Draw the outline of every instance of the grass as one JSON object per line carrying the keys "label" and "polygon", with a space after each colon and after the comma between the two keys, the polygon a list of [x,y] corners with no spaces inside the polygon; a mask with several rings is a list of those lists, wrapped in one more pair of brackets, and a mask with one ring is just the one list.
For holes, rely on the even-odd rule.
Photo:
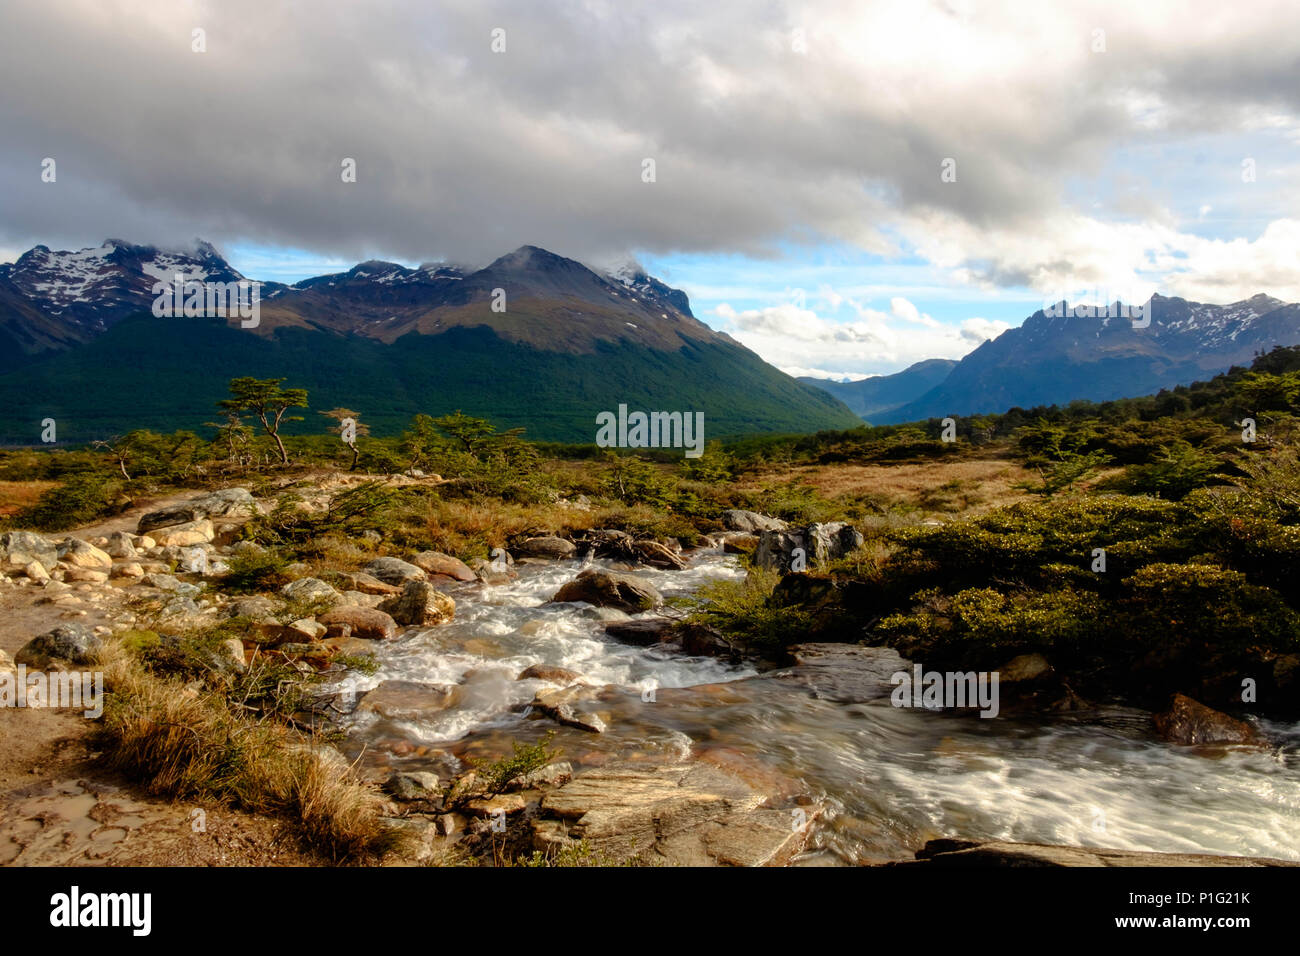
{"label": "grass", "polygon": [[136,652],[119,639],[109,641],[100,656],[108,693],[103,721],[97,733],[106,763],[140,781],[149,793],[180,799],[227,804],[251,813],[275,814],[293,822],[305,843],[337,862],[367,862],[400,847],[400,834],[382,824],[380,795],[364,784],[331,751],[314,746],[310,739],[275,720],[254,718],[238,711],[223,691],[148,670]]}

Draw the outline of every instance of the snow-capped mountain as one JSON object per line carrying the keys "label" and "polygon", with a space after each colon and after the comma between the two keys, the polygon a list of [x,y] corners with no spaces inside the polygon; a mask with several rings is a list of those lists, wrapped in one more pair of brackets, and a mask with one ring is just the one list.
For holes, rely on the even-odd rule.
{"label": "snow-capped mountain", "polygon": [[1149,394],[1210,377],[1233,366],[1247,366],[1255,356],[1274,347],[1300,345],[1300,304],[1289,304],[1260,293],[1246,300],[1225,305],[1195,303],[1179,298],[1153,296],[1141,315],[1129,317],[1103,306],[1094,314],[1074,308],[1035,312],[1023,324],[987,341],[960,361],[942,382],[911,401],[872,418],[875,423],[891,423],[952,415],[1002,412],[1009,408],[1068,403],[1077,399],[1101,401]]}

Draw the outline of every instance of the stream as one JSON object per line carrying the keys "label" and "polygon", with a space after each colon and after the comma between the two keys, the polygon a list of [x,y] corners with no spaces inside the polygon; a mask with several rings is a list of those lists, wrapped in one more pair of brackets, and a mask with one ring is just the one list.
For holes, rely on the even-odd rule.
{"label": "stream", "polygon": [[[890,706],[888,695],[859,704],[820,699],[795,681],[775,679],[753,667],[618,643],[603,633],[611,613],[582,604],[547,604],[556,591],[583,567],[613,567],[605,561],[521,562],[519,580],[500,586],[469,584],[445,588],[457,603],[454,622],[377,646],[378,673],[350,675],[338,689],[361,693],[389,680],[443,686],[442,696],[412,690],[410,707],[390,707],[387,714],[359,708],[350,721],[345,751],[364,766],[436,771],[445,779],[462,769],[465,756],[508,754],[511,740],[532,742],[555,730],[553,745],[579,770],[611,759],[680,755],[707,748],[730,751],[798,781],[827,808],[795,865],[845,865],[907,859],[928,839],[941,837],[1300,859],[1300,724],[1261,724],[1274,745],[1270,750],[1228,749],[1208,755],[1157,740],[1147,712],[1117,707],[1083,716],[987,719]],[[597,735],[531,717],[528,706],[544,682],[514,678],[534,663],[568,668],[598,687],[608,732]],[[744,577],[734,556],[700,549],[683,572],[636,569],[668,598],[687,594],[711,579]]]}

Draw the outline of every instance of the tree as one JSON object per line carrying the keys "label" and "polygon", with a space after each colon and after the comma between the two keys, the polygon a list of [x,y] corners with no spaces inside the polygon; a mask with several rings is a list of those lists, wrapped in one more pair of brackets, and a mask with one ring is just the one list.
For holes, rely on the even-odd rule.
{"label": "tree", "polygon": [[[348,471],[355,470],[359,455],[356,441],[358,437],[369,436],[369,427],[359,421],[360,413],[341,407],[318,413],[339,422],[337,426],[331,426],[328,430],[332,433],[340,435],[344,443],[352,452],[352,460]],[[351,419],[352,429],[346,428],[344,423]]]}
{"label": "tree", "polygon": [[280,435],[281,424],[286,421],[303,421],[300,416],[285,417],[289,408],[307,408],[308,392],[304,389],[285,389],[280,386],[285,378],[261,380],[250,377],[238,377],[230,381],[229,386],[232,398],[220,401],[219,407],[232,414],[251,413],[258,418],[267,434],[275,441],[282,464],[289,464],[289,458]]}
{"label": "tree", "polygon": [[229,458],[241,465],[246,464],[249,459],[246,453],[247,448],[253,437],[253,432],[236,412],[231,411],[226,414],[224,423],[214,422],[205,423],[205,426],[218,428],[218,438],[225,442]]}

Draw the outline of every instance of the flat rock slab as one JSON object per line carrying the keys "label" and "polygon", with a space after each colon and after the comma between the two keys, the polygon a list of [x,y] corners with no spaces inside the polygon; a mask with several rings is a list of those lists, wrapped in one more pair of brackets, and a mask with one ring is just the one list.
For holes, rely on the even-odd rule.
{"label": "flat rock slab", "polygon": [[558,848],[584,839],[596,854],[614,861],[640,860],[675,865],[704,866],[729,865],[759,866],[783,864],[802,848],[808,836],[808,822],[818,814],[819,808],[776,809],[766,806],[771,796],[730,772],[706,763],[644,764],[618,763],[587,771],[544,797],[533,825],[535,844],[539,849]]}
{"label": "flat rock slab", "polygon": [[1000,842],[976,843],[954,840],[931,840],[917,855],[919,860],[888,865],[912,866],[920,864],[977,867],[1295,867],[1300,863],[1267,858],[1152,852]]}
{"label": "flat rock slab", "polygon": [[777,679],[808,688],[816,698],[845,703],[859,703],[888,698],[896,686],[891,681],[892,675],[900,671],[910,672],[911,663],[890,648],[832,643],[808,643],[791,647],[790,652],[796,662],[795,666],[767,673],[756,679]]}

